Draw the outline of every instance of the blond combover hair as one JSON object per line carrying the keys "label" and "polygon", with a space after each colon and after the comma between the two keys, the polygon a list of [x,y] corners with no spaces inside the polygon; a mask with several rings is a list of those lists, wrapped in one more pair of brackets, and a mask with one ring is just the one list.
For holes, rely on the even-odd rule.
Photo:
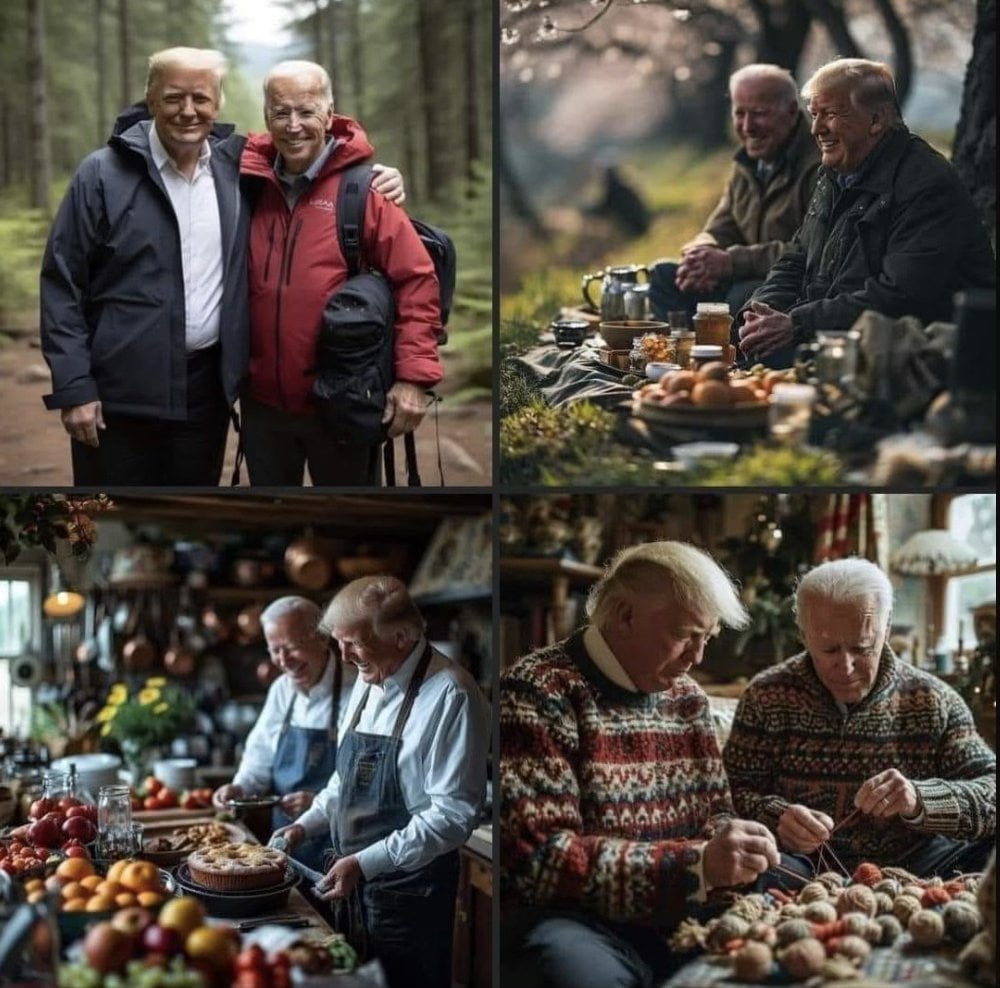
{"label": "blond combover hair", "polygon": [[341,589],[330,602],[320,623],[320,629],[331,635],[334,629],[363,625],[369,627],[379,639],[387,640],[400,630],[413,642],[420,637],[426,626],[426,622],[410,596],[406,585],[394,576],[370,576],[354,580]]}
{"label": "blond combover hair", "polygon": [[643,593],[662,593],[668,595],[680,606],[686,609],[710,614],[722,625],[736,629],[746,627],[750,619],[741,601],[736,587],[726,571],[706,552],[690,544],[674,541],[656,541],[623,549],[608,563],[601,579],[591,588],[586,605],[586,612],[592,623],[599,625],[616,601]]}
{"label": "blond combover hair", "polygon": [[803,98],[808,101],[816,94],[847,87],[853,105],[865,110],[882,110],[886,112],[889,125],[893,126],[902,122],[894,78],[888,66],[884,63],[858,58],[841,58],[830,62],[818,69],[806,83],[802,91]]}
{"label": "blond combover hair", "polygon": [[223,80],[228,68],[227,58],[220,52],[213,49],[202,49],[187,47],[174,47],[153,53],[149,59],[145,91],[146,102],[167,70],[180,68],[199,71],[203,70],[212,72],[215,78],[217,99],[220,108],[224,105]]}

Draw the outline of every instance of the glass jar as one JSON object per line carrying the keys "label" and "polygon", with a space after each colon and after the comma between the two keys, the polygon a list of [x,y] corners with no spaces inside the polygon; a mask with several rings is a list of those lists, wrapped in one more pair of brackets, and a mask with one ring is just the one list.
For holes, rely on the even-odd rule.
{"label": "glass jar", "polygon": [[733,322],[728,303],[722,302],[699,302],[693,322],[698,345],[710,345],[723,346],[730,342],[730,330]]}
{"label": "glass jar", "polygon": [[806,444],[809,435],[812,407],[816,397],[816,390],[813,386],[805,384],[781,383],[775,385],[771,393],[769,416],[770,434],[777,443],[787,446],[800,446]]}
{"label": "glass jar", "polygon": [[73,795],[70,775],[66,772],[51,770],[46,770],[42,776],[42,796],[55,802],[62,798]]}
{"label": "glass jar", "polygon": [[723,360],[723,347],[718,345],[705,345],[696,343],[692,348],[691,358],[695,369],[699,368],[708,363],[718,362]]}
{"label": "glass jar", "polygon": [[695,343],[696,335],[693,331],[682,331],[672,334],[672,339],[676,340],[676,351],[675,362],[683,369],[689,369],[692,362],[692,354]]}
{"label": "glass jar", "polygon": [[112,860],[128,857],[132,854],[133,843],[132,816],[129,786],[122,784],[100,786],[98,798],[98,851],[101,858]]}
{"label": "glass jar", "polygon": [[646,351],[642,344],[642,337],[634,337],[632,341],[632,347],[629,353],[629,370],[633,373],[644,374],[647,361]]}
{"label": "glass jar", "polygon": [[667,316],[670,328],[672,334],[683,332],[691,331],[691,315],[685,310],[676,310],[668,312]]}

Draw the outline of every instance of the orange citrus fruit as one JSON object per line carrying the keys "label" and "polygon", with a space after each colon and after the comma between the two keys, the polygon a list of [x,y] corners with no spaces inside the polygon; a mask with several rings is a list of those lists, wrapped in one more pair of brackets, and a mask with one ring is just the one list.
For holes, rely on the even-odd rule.
{"label": "orange citrus fruit", "polygon": [[94,868],[89,859],[76,857],[63,860],[56,868],[55,875],[64,881],[76,881],[95,874]]}
{"label": "orange citrus fruit", "polygon": [[144,861],[131,861],[125,867],[118,880],[127,890],[135,892],[154,891],[160,889],[160,877],[158,868],[150,862]]}
{"label": "orange citrus fruit", "polygon": [[162,893],[150,891],[137,893],[135,896],[139,905],[146,908],[150,908],[158,906],[163,902],[165,897]]}

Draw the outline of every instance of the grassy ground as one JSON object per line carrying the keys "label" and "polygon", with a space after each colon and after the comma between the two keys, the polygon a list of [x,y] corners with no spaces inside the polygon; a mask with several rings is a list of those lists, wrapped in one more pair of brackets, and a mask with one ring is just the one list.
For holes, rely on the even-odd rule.
{"label": "grassy ground", "polygon": [[28,196],[25,189],[16,187],[0,191],[0,257],[4,258],[0,271],[0,335],[8,330],[26,330],[37,327],[38,285],[38,274],[48,229],[48,222],[43,213],[28,206]]}

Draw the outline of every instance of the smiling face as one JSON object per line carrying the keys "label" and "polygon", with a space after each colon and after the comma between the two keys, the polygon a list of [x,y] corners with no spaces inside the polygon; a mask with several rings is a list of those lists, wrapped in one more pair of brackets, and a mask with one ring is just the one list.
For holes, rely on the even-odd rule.
{"label": "smiling face", "polygon": [[849,174],[856,171],[875,147],[887,129],[887,115],[884,109],[863,109],[852,102],[849,87],[841,86],[815,93],[810,97],[808,109],[812,121],[811,132],[819,145],[823,165],[841,174]]}
{"label": "smiling face", "polygon": [[600,630],[615,656],[639,691],[649,693],[669,689],[677,679],[702,661],[705,645],[718,632],[718,623],[713,615],[690,610],[679,604],[667,593],[642,592],[615,600]]}
{"label": "smiling face", "polygon": [[819,679],[835,699],[843,703],[857,703],[866,696],[874,684],[888,630],[888,619],[880,619],[875,598],[838,602],[818,597],[809,599],[802,615],[802,637]]}
{"label": "smiling face", "polygon": [[799,113],[798,102],[788,99],[787,94],[772,80],[757,78],[748,78],[738,81],[731,94],[731,112],[734,129],[748,156],[754,160],[772,161],[776,159],[787,142]]}
{"label": "smiling face", "polygon": [[350,625],[335,626],[331,633],[338,643],[344,660],[355,665],[363,682],[370,685],[380,685],[400,668],[415,644],[401,631],[397,631],[387,638],[379,638],[368,622],[362,622]]}
{"label": "smiling face", "polygon": [[148,94],[147,101],[159,137],[169,155],[176,160],[198,154],[216,119],[219,111],[218,76],[210,70],[174,67],[164,69],[155,86]]}
{"label": "smiling face", "polygon": [[296,688],[305,691],[316,685],[322,677],[329,658],[327,639],[308,618],[298,611],[291,611],[263,624],[263,630],[269,654],[272,661],[289,679]]}
{"label": "smiling face", "polygon": [[270,133],[283,159],[286,171],[291,174],[303,174],[320,155],[326,144],[326,135],[333,118],[333,107],[323,93],[321,80],[313,75],[276,76],[270,80],[265,101],[265,119]]}

